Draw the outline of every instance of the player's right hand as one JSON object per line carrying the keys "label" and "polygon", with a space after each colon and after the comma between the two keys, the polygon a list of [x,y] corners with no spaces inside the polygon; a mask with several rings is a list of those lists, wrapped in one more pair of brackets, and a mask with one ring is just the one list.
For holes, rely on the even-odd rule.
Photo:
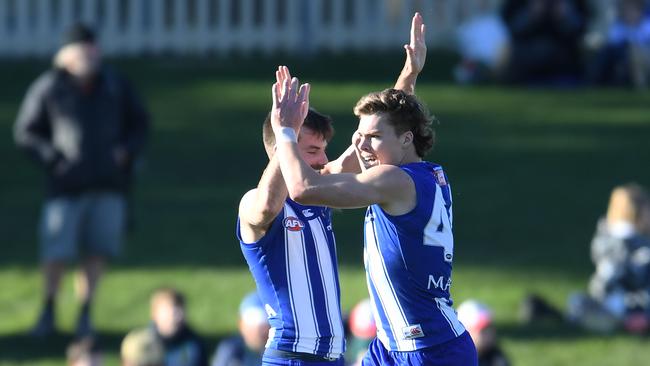
{"label": "player's right hand", "polygon": [[298,79],[290,75],[289,69],[285,66],[280,66],[276,72],[276,83],[273,84],[272,91],[273,105],[271,115],[271,121],[274,131],[283,127],[289,127],[294,129],[298,133],[303,122],[308,112],[309,106],[309,98],[310,84],[304,84],[300,85]]}

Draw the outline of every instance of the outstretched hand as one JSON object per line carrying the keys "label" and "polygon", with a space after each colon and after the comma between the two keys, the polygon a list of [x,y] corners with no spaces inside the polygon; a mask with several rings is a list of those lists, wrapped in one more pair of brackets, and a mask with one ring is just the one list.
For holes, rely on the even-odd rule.
{"label": "outstretched hand", "polygon": [[425,64],[427,51],[425,36],[426,27],[423,23],[423,19],[420,13],[416,12],[412,19],[412,22],[410,36],[410,43],[403,46],[405,47],[406,53],[406,61],[404,67],[404,69],[412,74],[419,74],[422,70]]}
{"label": "outstretched hand", "polygon": [[273,130],[276,131],[284,127],[289,127],[294,129],[297,135],[307,115],[309,107],[309,97],[310,85],[307,83],[300,85],[298,79],[290,75],[289,69],[285,66],[280,66],[276,72],[276,83],[273,84],[272,91],[273,105],[271,113],[271,122]]}

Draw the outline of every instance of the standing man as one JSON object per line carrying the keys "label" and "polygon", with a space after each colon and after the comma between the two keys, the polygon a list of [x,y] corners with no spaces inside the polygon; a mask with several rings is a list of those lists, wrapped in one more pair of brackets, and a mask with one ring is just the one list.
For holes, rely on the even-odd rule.
{"label": "standing man", "polygon": [[90,317],[91,302],[106,260],[119,254],[126,221],[126,195],[131,182],[133,163],[143,148],[148,131],[149,117],[139,98],[129,83],[112,69],[102,64],[100,50],[95,41],[95,34],[87,26],[79,24],[72,27],[66,35],[64,43],[54,58],[54,67],[39,77],[28,90],[16,121],[14,133],[16,144],[41,164],[47,175],[47,198],[43,206],[39,232],[41,258],[45,282],[45,303],[39,319],[31,334],[45,337],[55,331],[54,305],[65,264],[77,255],[78,247],[82,246],[84,256],[82,270],[75,286],[82,305],[76,328],[77,335],[81,336],[93,333]]}

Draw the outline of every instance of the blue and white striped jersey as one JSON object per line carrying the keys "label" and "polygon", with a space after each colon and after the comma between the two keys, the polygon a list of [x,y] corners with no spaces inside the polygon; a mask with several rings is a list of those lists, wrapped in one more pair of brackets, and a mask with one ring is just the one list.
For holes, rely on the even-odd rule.
{"label": "blue and white striped jersey", "polygon": [[335,240],[331,224],[331,210],[325,207],[303,206],[287,198],[282,211],[274,220],[265,236],[255,243],[244,243],[241,238],[239,220],[237,224],[237,233],[242,251],[257,285],[258,293],[265,306],[269,319],[271,329],[266,347],[285,351],[307,353],[336,359],[345,351],[343,326],[340,307],[340,297]]}
{"label": "blue and white striped jersey", "polygon": [[426,162],[417,162],[400,166],[414,181],[417,194],[417,204],[413,210],[403,215],[391,216],[378,205],[372,205],[367,210],[365,221],[365,237],[364,260],[366,268],[367,282],[373,306],[373,311],[378,330],[377,337],[389,351],[412,351],[442,343],[461,335],[465,330],[457,318],[450,297],[451,275],[453,254],[452,209],[451,190],[441,166]]}

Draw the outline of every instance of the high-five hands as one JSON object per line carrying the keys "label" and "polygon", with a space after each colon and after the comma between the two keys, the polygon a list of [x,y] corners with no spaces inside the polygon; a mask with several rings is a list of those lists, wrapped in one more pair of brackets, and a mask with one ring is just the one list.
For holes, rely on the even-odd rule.
{"label": "high-five hands", "polygon": [[285,66],[280,66],[276,72],[276,82],[273,84],[272,91],[273,104],[271,114],[271,123],[273,129],[277,136],[281,129],[287,127],[293,129],[297,135],[307,115],[309,108],[309,97],[310,85],[306,83],[301,85],[298,79],[290,75],[289,69]]}
{"label": "high-five hands", "polygon": [[410,36],[410,43],[405,45],[406,55],[407,58],[405,63],[404,68],[411,73],[418,74],[421,72],[425,64],[427,51],[425,36],[426,27],[423,23],[423,19],[420,13],[416,12],[412,19],[412,22]]}

